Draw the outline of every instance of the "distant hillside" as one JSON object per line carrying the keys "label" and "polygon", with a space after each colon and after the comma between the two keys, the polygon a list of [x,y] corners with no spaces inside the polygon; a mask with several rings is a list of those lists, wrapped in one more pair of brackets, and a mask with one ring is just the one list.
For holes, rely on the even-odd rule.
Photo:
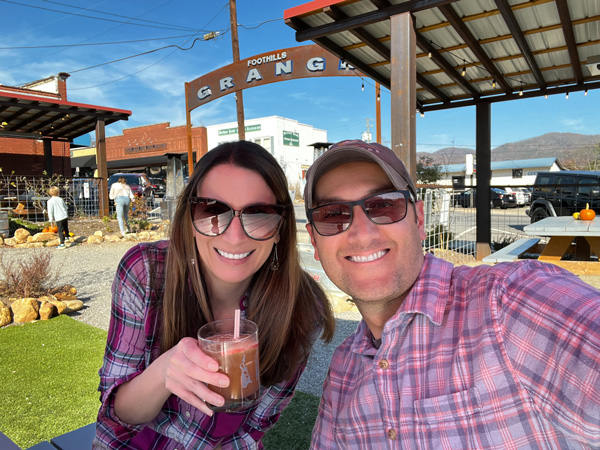
{"label": "distant hillside", "polygon": [[[590,160],[600,156],[600,135],[587,135],[571,133],[548,133],[540,136],[502,145],[492,150],[492,161],[498,161],[555,157],[567,168],[585,169]],[[455,164],[464,163],[466,153],[474,154],[476,150],[452,147],[447,147],[432,153],[419,152],[418,156],[422,155],[431,157],[437,164]]]}

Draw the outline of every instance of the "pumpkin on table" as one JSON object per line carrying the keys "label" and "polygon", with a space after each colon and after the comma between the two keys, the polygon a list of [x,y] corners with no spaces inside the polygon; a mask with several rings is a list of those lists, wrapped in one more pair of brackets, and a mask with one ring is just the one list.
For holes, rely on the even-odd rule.
{"label": "pumpkin on table", "polygon": [[581,220],[592,220],[595,218],[596,214],[594,210],[590,209],[589,210],[589,205],[590,204],[586,203],[586,208],[581,210],[579,216]]}

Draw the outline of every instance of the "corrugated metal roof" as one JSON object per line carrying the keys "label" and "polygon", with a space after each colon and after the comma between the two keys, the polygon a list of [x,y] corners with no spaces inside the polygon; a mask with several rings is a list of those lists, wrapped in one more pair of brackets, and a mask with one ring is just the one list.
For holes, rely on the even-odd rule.
{"label": "corrugated metal roof", "polygon": [[346,61],[389,89],[391,84],[390,41],[390,17],[402,9],[410,12],[414,18],[417,40],[417,108],[424,111],[471,105],[483,101],[490,102],[518,99],[522,90],[522,98],[600,88],[600,66],[591,73],[587,63],[589,57],[600,56],[600,0],[364,0],[332,1],[323,0],[311,2],[285,11],[286,23],[297,31],[296,36],[299,41],[312,40]]}
{"label": "corrugated metal roof", "polygon": [[[548,157],[546,158],[541,158],[517,160],[497,161],[491,163],[491,170],[516,169],[539,168],[549,168],[557,161],[557,157]],[[451,173],[463,172],[467,169],[465,164],[450,164],[448,165],[441,165],[444,172]]]}

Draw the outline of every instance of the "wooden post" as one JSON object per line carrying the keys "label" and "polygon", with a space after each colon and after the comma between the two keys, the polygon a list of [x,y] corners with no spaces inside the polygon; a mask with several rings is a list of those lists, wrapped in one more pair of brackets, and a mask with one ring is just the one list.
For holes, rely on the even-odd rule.
{"label": "wooden post", "polygon": [[105,120],[99,119],[96,124],[96,128],[95,132],[96,136],[96,161],[98,172],[98,177],[103,179],[103,187],[101,190],[99,198],[100,202],[99,206],[99,210],[103,216],[109,216],[109,200],[108,195],[110,186],[107,185],[107,177],[108,179],[107,170],[106,150],[105,129]]}
{"label": "wooden post", "polygon": [[390,17],[391,25],[391,112],[392,149],[405,164],[412,178],[416,181],[416,122],[416,37],[412,19],[410,13],[402,13]]}
{"label": "wooden post", "polygon": [[[229,0],[232,42],[233,58],[234,63],[240,61],[239,52],[239,43],[237,25],[237,16],[235,0]],[[238,128],[238,138],[241,140],[245,140],[245,124],[243,100],[242,90],[235,93]]]}

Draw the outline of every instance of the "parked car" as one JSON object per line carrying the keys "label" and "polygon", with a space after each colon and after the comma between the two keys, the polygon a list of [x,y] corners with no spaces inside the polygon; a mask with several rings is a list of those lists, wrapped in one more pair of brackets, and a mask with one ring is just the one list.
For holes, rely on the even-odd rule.
{"label": "parked car", "polygon": [[531,218],[531,223],[552,216],[568,216],[585,208],[586,204],[598,214],[600,214],[600,171],[557,171],[555,172],[539,172],[532,187],[531,208],[526,211]]}
{"label": "parked car", "polygon": [[157,177],[150,177],[149,180],[153,188],[154,194],[162,197],[165,195],[166,191],[166,185],[165,181],[161,178]]}
{"label": "parked car", "polygon": [[109,191],[113,183],[117,182],[119,178],[123,177],[135,195],[148,197],[154,199],[154,189],[148,177],[145,173],[117,173],[110,176],[108,180],[108,187]]}
{"label": "parked car", "polygon": [[525,201],[525,196],[521,188],[515,187],[507,187],[504,189],[507,193],[514,194],[515,196],[517,206],[524,206],[526,202]]}
{"label": "parked car", "polygon": [[[509,207],[518,207],[515,195],[498,188],[490,188],[490,208],[500,208],[505,209]],[[459,193],[455,193],[452,197],[452,203],[454,206],[473,207],[475,206],[476,196],[476,190],[469,189]],[[471,195],[474,198],[471,200]]]}

